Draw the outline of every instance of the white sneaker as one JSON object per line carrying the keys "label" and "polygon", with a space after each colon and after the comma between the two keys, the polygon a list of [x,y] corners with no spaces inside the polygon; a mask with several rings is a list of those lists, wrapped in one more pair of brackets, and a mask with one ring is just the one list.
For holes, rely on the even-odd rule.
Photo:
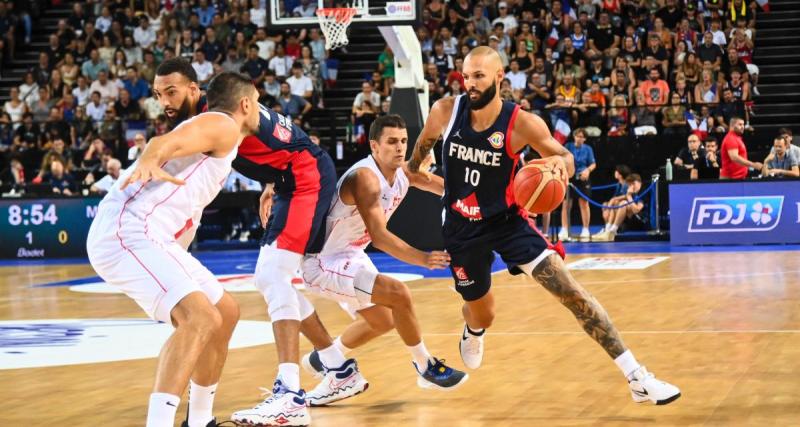
{"label": "white sneaker", "polygon": [[579,237],[581,241],[586,242],[584,241],[588,241],[592,238],[591,237],[589,229],[583,228]]}
{"label": "white sneaker", "polygon": [[306,396],[306,400],[310,406],[321,406],[345,399],[361,393],[367,389],[369,384],[367,380],[360,374],[355,359],[348,359],[342,366],[336,369],[331,369],[327,371],[322,381],[312,390]]}
{"label": "white sneaker", "polygon": [[261,403],[252,408],[235,412],[231,417],[233,422],[254,425],[306,426],[311,423],[310,413],[306,404],[304,391],[294,392],[287,389],[278,378],[273,386],[272,393]]}
{"label": "white sneaker", "polygon": [[633,374],[633,378],[629,382],[629,386],[633,400],[637,403],[645,402],[649,400],[657,405],[666,405],[677,399],[681,396],[680,390],[675,386],[657,379],[653,373],[648,372],[644,366],[640,366]]}
{"label": "white sneaker", "polygon": [[563,229],[561,229],[558,234],[558,240],[561,241],[569,241],[570,238],[568,233],[567,230]]}
{"label": "white sneaker", "polygon": [[471,369],[476,369],[481,366],[484,349],[484,338],[486,331],[479,336],[475,336],[467,331],[467,325],[465,325],[461,340],[459,346],[462,360],[465,366]]}
{"label": "white sneaker", "polygon": [[325,368],[320,359],[319,354],[316,350],[312,350],[312,351],[303,356],[301,360],[301,365],[307,372],[311,374],[314,378],[321,379],[325,376]]}

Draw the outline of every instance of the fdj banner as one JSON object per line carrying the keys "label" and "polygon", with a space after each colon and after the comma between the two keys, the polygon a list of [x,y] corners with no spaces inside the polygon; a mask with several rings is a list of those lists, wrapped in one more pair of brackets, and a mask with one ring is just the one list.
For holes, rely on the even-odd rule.
{"label": "fdj banner", "polygon": [[671,242],[680,245],[736,245],[766,243],[800,243],[800,181],[721,181],[717,183],[699,184],[671,184],[669,188],[670,198],[670,224]]}

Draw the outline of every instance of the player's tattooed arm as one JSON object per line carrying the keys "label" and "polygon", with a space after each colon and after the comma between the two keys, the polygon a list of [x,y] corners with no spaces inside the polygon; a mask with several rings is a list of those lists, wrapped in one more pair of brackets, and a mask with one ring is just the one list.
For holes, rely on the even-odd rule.
{"label": "player's tattooed arm", "polygon": [[571,311],[587,334],[603,347],[609,356],[615,358],[624,352],[626,348],[618,332],[605,310],[594,297],[579,284],[568,271],[560,257],[551,255],[539,264],[533,271],[533,277],[546,289],[557,298],[566,307]]}
{"label": "player's tattooed arm", "polygon": [[439,100],[432,106],[424,126],[416,142],[411,158],[408,163],[408,168],[411,173],[416,173],[420,171],[420,166],[439,138],[443,133],[451,115],[454,103],[454,98],[448,97]]}

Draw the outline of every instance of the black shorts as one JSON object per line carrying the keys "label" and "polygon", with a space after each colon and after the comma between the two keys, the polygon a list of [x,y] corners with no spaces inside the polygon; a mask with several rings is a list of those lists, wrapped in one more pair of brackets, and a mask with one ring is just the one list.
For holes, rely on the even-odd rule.
{"label": "black shorts", "polygon": [[575,189],[571,185],[570,189],[570,193],[572,200],[578,200],[583,198],[574,190],[577,188],[580,191],[587,197],[591,197],[592,194],[590,181],[585,181],[575,178],[571,180],[571,182]]}
{"label": "black shorts", "polygon": [[518,266],[530,263],[538,258],[543,259],[549,253],[555,253],[551,244],[530,222],[527,216],[523,217],[517,210],[497,215],[492,218],[476,222],[460,219],[452,215],[446,215],[443,230],[445,247],[451,257],[451,273],[454,280],[456,289],[465,301],[474,301],[484,296],[489,291],[491,284],[491,268],[495,258],[494,252],[498,252],[512,274],[522,274]]}

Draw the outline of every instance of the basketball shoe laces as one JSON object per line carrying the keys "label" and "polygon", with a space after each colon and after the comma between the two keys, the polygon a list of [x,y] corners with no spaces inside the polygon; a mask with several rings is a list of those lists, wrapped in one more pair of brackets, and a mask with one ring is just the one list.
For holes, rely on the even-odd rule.
{"label": "basketball shoe laces", "polygon": [[268,405],[285,394],[287,389],[280,382],[276,382],[272,389],[261,387],[258,388],[262,391],[261,396],[265,397],[263,401],[253,409],[259,409],[264,406]]}
{"label": "basketball shoe laces", "polygon": [[479,337],[472,336],[468,336],[464,341],[466,341],[465,345],[465,349],[467,353],[472,355],[476,355],[480,354],[480,347],[481,343],[480,342]]}

